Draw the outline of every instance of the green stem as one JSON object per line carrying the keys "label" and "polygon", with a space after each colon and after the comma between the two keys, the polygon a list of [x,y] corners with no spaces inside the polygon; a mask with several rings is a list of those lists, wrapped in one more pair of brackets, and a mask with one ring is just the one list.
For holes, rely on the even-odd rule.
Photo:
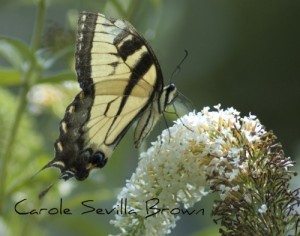
{"label": "green stem", "polygon": [[46,8],[45,4],[45,0],[39,0],[37,12],[37,17],[33,35],[31,44],[31,48],[34,52],[38,49],[39,49],[41,45],[42,33],[44,25],[45,12]]}
{"label": "green stem", "polygon": [[[8,136],[7,143],[1,162],[0,171],[0,213],[3,209],[4,202],[5,196],[5,192],[6,188],[5,187],[7,175],[7,167],[10,160],[14,145],[22,118],[25,110],[27,106],[27,101],[26,97],[29,90],[31,86],[35,83],[37,78],[39,77],[40,71],[36,62],[32,62],[27,70],[24,74],[23,79],[24,83],[21,91],[18,105],[12,127]],[[44,0],[40,0],[38,5],[37,14],[37,19],[32,40],[31,48],[34,53],[40,46],[41,39],[44,22],[45,10],[45,4]]]}

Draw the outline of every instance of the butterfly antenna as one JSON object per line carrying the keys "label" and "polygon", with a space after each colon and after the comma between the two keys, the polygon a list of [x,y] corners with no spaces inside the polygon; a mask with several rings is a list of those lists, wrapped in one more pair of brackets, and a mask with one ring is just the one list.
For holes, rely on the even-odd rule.
{"label": "butterfly antenna", "polygon": [[186,49],[184,50],[185,54],[183,58],[182,58],[180,62],[176,67],[172,73],[170,78],[169,82],[170,84],[172,80],[176,74],[180,72],[181,68],[181,66],[186,59],[188,55],[188,51]]}

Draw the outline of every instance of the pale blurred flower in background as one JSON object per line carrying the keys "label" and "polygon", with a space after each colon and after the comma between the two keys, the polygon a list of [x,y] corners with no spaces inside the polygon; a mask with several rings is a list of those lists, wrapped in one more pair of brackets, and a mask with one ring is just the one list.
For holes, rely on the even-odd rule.
{"label": "pale blurred flower in background", "polygon": [[66,196],[70,195],[75,186],[74,182],[70,180],[71,181],[60,181],[58,185],[58,189],[60,194],[62,197],[66,197]]}
{"label": "pale blurred flower in background", "polygon": [[30,111],[35,114],[40,114],[46,109],[51,108],[53,112],[57,115],[61,116],[64,111],[66,106],[71,102],[79,90],[77,81],[66,81],[59,84],[39,84],[32,87],[28,94],[29,106]]}

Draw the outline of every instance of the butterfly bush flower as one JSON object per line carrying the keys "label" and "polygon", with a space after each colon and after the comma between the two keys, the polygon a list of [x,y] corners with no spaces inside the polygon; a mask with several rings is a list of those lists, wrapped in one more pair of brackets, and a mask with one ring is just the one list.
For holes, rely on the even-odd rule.
{"label": "butterfly bush flower", "polygon": [[[126,198],[128,207],[136,214],[118,215],[110,222],[121,230],[121,235],[164,235],[170,233],[180,218],[180,209],[190,208],[203,197],[213,192],[219,193],[220,198],[215,203],[212,213],[216,223],[220,224],[220,232],[224,235],[271,235],[298,234],[297,227],[299,223],[299,212],[296,212],[296,208],[300,201],[298,192],[289,190],[289,181],[294,173],[289,169],[294,165],[290,158],[285,157],[280,144],[276,143],[276,137],[265,129],[256,117],[252,115],[241,117],[239,112],[232,108],[223,111],[218,104],[213,112],[207,107],[198,113],[193,112],[177,120],[174,126],[164,131],[146,152],[141,153],[137,169],[118,196],[118,202]],[[150,207],[144,207],[151,201]],[[170,210],[160,210],[164,208]]]}

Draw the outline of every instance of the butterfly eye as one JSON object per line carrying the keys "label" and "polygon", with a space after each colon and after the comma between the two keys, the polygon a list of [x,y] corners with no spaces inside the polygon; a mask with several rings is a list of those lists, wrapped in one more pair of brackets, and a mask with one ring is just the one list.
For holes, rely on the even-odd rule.
{"label": "butterfly eye", "polygon": [[95,153],[94,154],[91,159],[91,163],[95,165],[99,168],[100,168],[104,167],[107,161],[107,159],[104,154],[100,151],[99,151]]}

